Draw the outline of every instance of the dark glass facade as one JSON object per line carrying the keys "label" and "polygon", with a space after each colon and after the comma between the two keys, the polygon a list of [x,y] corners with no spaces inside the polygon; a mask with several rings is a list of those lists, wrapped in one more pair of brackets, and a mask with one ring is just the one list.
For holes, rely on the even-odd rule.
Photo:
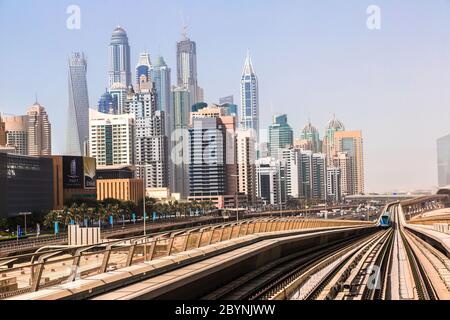
{"label": "dark glass facade", "polygon": [[23,156],[4,153],[0,153],[0,217],[4,218],[17,215],[21,212],[34,212],[38,211],[51,210],[53,205],[53,179],[52,160],[48,158],[42,158]]}

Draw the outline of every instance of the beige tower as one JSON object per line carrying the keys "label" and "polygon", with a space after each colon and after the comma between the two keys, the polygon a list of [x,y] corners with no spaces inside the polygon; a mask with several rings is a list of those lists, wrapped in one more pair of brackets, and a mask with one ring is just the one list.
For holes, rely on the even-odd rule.
{"label": "beige tower", "polygon": [[3,121],[0,114],[0,146],[5,146],[6,144],[6,137],[5,122],[3,122]]}
{"label": "beige tower", "polygon": [[256,200],[255,175],[256,147],[255,149],[256,140],[252,130],[244,130],[238,130],[236,136],[237,161],[238,171],[238,182],[239,194],[245,195],[249,204],[254,204]]}
{"label": "beige tower", "polygon": [[9,116],[2,118],[5,124],[6,138],[6,145],[15,149],[14,153],[22,155],[28,155],[28,129],[27,116]]}
{"label": "beige tower", "polygon": [[28,154],[31,156],[48,156],[52,154],[51,147],[51,125],[44,107],[37,102],[35,104],[28,108],[27,114],[28,120]]}
{"label": "beige tower", "polygon": [[[351,176],[348,180],[347,190],[348,194],[360,194],[364,193],[364,171],[363,148],[363,140],[361,131],[338,131],[334,133],[334,146],[336,154],[345,153],[351,159],[345,160],[351,162]],[[341,177],[345,175],[341,173]]]}

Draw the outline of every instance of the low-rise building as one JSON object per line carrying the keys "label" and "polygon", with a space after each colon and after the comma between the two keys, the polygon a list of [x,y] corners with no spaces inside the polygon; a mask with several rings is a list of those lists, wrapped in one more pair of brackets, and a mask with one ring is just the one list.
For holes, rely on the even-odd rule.
{"label": "low-rise building", "polygon": [[137,206],[141,204],[143,199],[144,193],[143,179],[98,179],[96,183],[97,183],[97,200],[103,200],[112,198],[123,201],[130,201],[134,202]]}
{"label": "low-rise building", "polygon": [[18,215],[22,212],[34,212],[51,210],[53,206],[53,186],[52,182],[53,176],[52,163],[51,159],[11,154],[0,151],[0,217],[4,218]]}
{"label": "low-rise building", "polygon": [[90,157],[72,156],[51,156],[53,168],[53,188],[54,192],[53,197],[53,208],[56,210],[61,210],[67,204],[72,201],[94,201],[97,199],[96,184],[96,160]]}

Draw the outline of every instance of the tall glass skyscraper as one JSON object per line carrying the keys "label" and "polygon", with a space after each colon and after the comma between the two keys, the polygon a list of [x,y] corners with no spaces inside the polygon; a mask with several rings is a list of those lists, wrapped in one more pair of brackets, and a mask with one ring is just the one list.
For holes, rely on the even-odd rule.
{"label": "tall glass skyscraper", "polygon": [[240,127],[243,129],[250,129],[255,131],[255,136],[258,144],[259,140],[259,109],[258,86],[258,80],[253,68],[249,52],[248,51],[244,66],[241,79],[241,110],[239,120],[240,118]]}
{"label": "tall glass skyscraper", "polygon": [[69,100],[68,121],[66,141],[66,151],[67,155],[79,156],[85,154],[85,144],[88,140],[89,136],[89,104],[87,82],[86,76],[87,68],[87,62],[83,53],[76,52],[71,54],[69,58]]}
{"label": "tall glass skyscraper", "polygon": [[164,60],[163,56],[157,56],[149,71],[150,73],[150,77],[153,82],[156,93],[156,109],[163,112],[165,115],[165,133],[168,138],[168,150],[171,150],[171,142],[170,138],[171,132],[171,118],[172,114],[171,105],[171,69],[167,65]]}
{"label": "tall glass skyscraper", "polygon": [[188,138],[189,138],[188,131],[190,108],[190,93],[188,89],[184,87],[172,87],[172,103],[171,130],[168,134],[171,147],[171,152],[169,156],[170,162],[170,187],[172,192],[180,193],[183,198],[187,197],[189,193],[189,167]]}
{"label": "tall glass skyscraper", "polygon": [[128,38],[125,30],[119,26],[113,31],[113,32],[110,44],[109,51],[109,69],[108,73],[109,81],[109,86],[113,86],[111,85],[118,82],[123,84],[128,87],[131,83],[130,51],[130,47],[128,42]]}
{"label": "tall glass skyscraper", "polygon": [[196,44],[193,40],[192,42],[187,36],[185,32],[181,41],[177,42],[177,84],[180,88],[181,86],[187,87],[190,93],[191,105],[202,101],[198,101],[198,92],[197,69]]}
{"label": "tall glass skyscraper", "polygon": [[450,135],[445,135],[447,136],[442,137],[437,140],[437,150],[438,172],[438,183],[439,187],[443,187],[450,184]]}
{"label": "tall glass skyscraper", "polygon": [[293,144],[293,130],[287,122],[287,117],[286,113],[281,115],[273,116],[273,123],[269,127],[269,144],[270,156],[274,159],[278,159],[282,156],[279,153],[280,149],[285,148],[290,148]]}
{"label": "tall glass skyscraper", "polygon": [[163,56],[157,56],[157,57],[150,69],[150,77],[154,83],[157,95],[157,110],[165,111],[166,115],[170,114],[170,102],[171,74],[171,69],[167,65],[164,60]]}

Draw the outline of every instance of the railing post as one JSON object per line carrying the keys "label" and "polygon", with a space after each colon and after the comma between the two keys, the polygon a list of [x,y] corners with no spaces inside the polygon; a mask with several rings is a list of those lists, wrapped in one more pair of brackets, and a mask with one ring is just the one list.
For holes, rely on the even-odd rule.
{"label": "railing post", "polygon": [[213,236],[216,229],[217,228],[212,228],[211,231],[211,233],[209,237],[207,245],[210,245],[212,241]]}
{"label": "railing post", "polygon": [[133,257],[135,250],[137,240],[134,240],[133,243],[132,243],[128,253],[126,264],[127,267],[131,266],[132,264]]}
{"label": "railing post", "polygon": [[[231,227],[230,233],[228,237],[228,239],[229,241],[232,237],[233,231],[233,227]],[[236,238],[239,238],[239,230],[237,236]]]}
{"label": "railing post", "polygon": [[187,249],[188,244],[190,236],[191,236],[191,233],[189,232],[185,235],[185,239],[183,245],[183,251],[186,251]]}
{"label": "railing post", "polygon": [[110,245],[108,245],[104,254],[104,255],[101,268],[101,273],[105,273],[107,269],[108,264],[111,252],[112,246]]}
{"label": "railing post", "polygon": [[171,254],[174,241],[174,237],[175,238],[173,235],[171,238],[170,236],[169,243],[169,244],[167,252],[167,256],[169,256]]}
{"label": "railing post", "polygon": [[196,243],[195,247],[198,248],[200,247],[201,241],[204,231],[202,231],[204,230],[200,231],[200,234],[196,242]]}
{"label": "railing post", "polygon": [[238,239],[240,236],[240,232],[242,228],[243,224],[242,222],[240,225],[239,223],[239,226],[237,235]]}
{"label": "railing post", "polygon": [[37,263],[38,265],[34,274],[34,276],[32,282],[31,290],[34,292],[38,291],[42,275],[44,268],[44,262],[39,258]]}
{"label": "railing post", "polygon": [[[156,238],[157,239],[153,239],[151,244],[150,247],[149,256],[149,260],[150,262],[153,258],[153,256],[155,251],[156,245],[158,239]],[[144,261],[146,261],[146,257],[144,257]],[[146,243],[143,244],[146,245]]]}
{"label": "railing post", "polygon": [[220,235],[219,240],[220,238],[219,242],[223,241],[224,229],[225,231],[226,225],[225,225],[223,226],[222,226]]}
{"label": "railing post", "polygon": [[71,273],[68,279],[68,282],[71,282],[75,280],[77,271],[78,269],[81,258],[82,249],[78,249],[75,253],[73,259]]}

